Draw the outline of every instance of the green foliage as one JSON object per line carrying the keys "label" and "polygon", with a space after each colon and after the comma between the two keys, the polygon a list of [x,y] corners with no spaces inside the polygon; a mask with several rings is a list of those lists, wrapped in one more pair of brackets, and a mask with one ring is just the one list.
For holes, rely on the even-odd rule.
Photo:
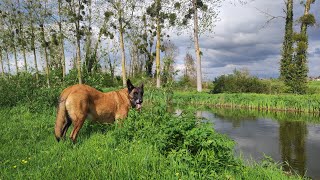
{"label": "green foliage", "polygon": [[233,74],[227,75],[223,75],[216,78],[215,79],[213,83],[214,83],[214,87],[212,91],[210,92],[215,93],[270,93],[269,85],[260,80],[256,77],[253,77],[248,74],[248,72],[246,72],[235,70]]}
{"label": "green foliage", "polygon": [[307,25],[313,26],[316,22],[315,18],[313,14],[307,14],[302,16],[301,16],[299,20],[299,22]]}
{"label": "green foliage", "polygon": [[301,42],[306,42],[308,39],[309,38],[305,35],[301,33],[294,33],[292,37],[294,41]]}
{"label": "green foliage", "polygon": [[316,113],[320,113],[320,98],[319,94],[307,95],[278,94],[276,95],[259,94],[247,93],[221,94],[196,93],[184,92],[178,92],[180,93],[175,93],[173,99],[174,99],[173,103],[179,106],[185,106],[186,103],[195,105],[199,106],[200,105],[223,107],[236,108],[253,109],[271,111],[290,111],[297,112]]}
{"label": "green foliage", "polygon": [[131,113],[122,128],[114,132],[114,136],[116,140],[115,144],[119,144],[124,139],[133,142],[139,141],[153,144],[163,156],[178,163],[179,172],[191,176],[205,178],[211,177],[227,170],[232,171],[240,170],[242,166],[240,161],[234,158],[233,149],[234,143],[224,136],[217,133],[207,124],[198,124],[195,117],[191,114],[187,114],[178,117],[168,113],[166,110],[166,105],[164,104],[154,108],[143,114],[135,113]]}
{"label": "green foliage", "polygon": [[[167,106],[164,99],[164,92],[157,90],[151,90],[145,92],[148,105],[140,113],[134,110],[130,111],[129,116],[119,128],[118,125],[105,126],[87,123],[81,129],[77,144],[73,144],[68,140],[56,143],[52,132],[54,127],[55,111],[53,105],[48,108],[40,107],[39,111],[33,112],[29,110],[27,102],[14,107],[0,109],[0,122],[6,122],[0,124],[0,141],[2,149],[0,153],[0,179],[76,179],[80,177],[88,179],[204,179],[257,179],[269,177],[276,179],[299,179],[299,177],[284,175],[276,164],[265,162],[251,166],[245,166],[243,162],[236,158],[233,152],[234,142],[225,136],[215,132],[211,125],[202,123],[190,112],[177,116],[167,111]],[[40,94],[47,94],[48,90],[42,89]]]}
{"label": "green foliage", "polygon": [[[307,91],[307,76],[308,72],[307,59],[308,39],[307,32],[307,26],[315,24],[315,19],[313,15],[308,13],[308,14],[302,16],[299,20],[301,24],[301,33],[293,33],[293,1],[290,1],[290,3],[287,3],[287,8],[286,29],[285,38],[283,43],[282,60],[281,58],[280,73],[281,78],[285,83],[289,88],[290,86],[289,92],[300,94],[305,94]],[[310,4],[305,4],[306,9],[310,8]],[[295,43],[296,47],[297,48],[293,48]],[[310,2],[313,3],[314,1]]]}
{"label": "green foliage", "polygon": [[[34,76],[29,73],[19,73],[19,75],[11,76],[10,79],[4,78],[0,78],[0,107],[13,107],[19,104],[26,104],[32,112],[40,111],[57,105],[58,98],[61,92],[65,87],[77,84],[77,70],[71,70],[69,74],[65,78],[64,82],[59,78],[61,71],[57,70],[58,71],[51,71],[50,74],[51,84],[51,88],[47,88],[46,81],[46,76],[42,74],[39,77],[39,81],[37,82]],[[112,80],[109,74],[105,73],[100,73],[96,72],[89,75],[85,74],[83,78],[85,83],[99,90],[103,88],[108,87],[119,86],[120,82],[118,79]]]}

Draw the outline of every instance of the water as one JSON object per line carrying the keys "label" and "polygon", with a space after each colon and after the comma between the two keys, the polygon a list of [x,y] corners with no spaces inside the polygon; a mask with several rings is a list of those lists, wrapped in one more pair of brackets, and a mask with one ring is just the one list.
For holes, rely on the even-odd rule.
{"label": "water", "polygon": [[196,113],[198,117],[204,117],[208,121],[214,123],[214,128],[219,132],[227,135],[237,142],[236,149],[237,155],[241,154],[247,160],[253,159],[256,161],[263,160],[264,154],[271,157],[277,162],[288,162],[282,164],[285,171],[293,170],[298,173],[314,179],[320,179],[320,124],[319,117],[315,116],[305,115],[304,116],[291,114],[277,113],[263,113],[247,111],[225,110],[221,110],[199,111]]}

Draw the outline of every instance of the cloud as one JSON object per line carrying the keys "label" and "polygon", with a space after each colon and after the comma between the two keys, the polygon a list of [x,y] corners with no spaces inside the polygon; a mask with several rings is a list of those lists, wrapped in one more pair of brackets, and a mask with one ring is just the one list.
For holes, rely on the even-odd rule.
{"label": "cloud", "polygon": [[[238,69],[244,68],[248,69],[251,73],[260,77],[277,77],[279,74],[279,64],[281,56],[281,51],[284,34],[285,19],[280,17],[266,24],[269,18],[258,10],[260,10],[275,16],[284,16],[283,10],[285,6],[282,0],[277,0],[273,1],[255,1],[246,5],[233,5],[226,1],[222,4],[220,17],[221,21],[217,22],[214,35],[208,33],[200,37],[200,46],[203,53],[202,62],[202,66],[204,75],[209,81],[220,75],[232,72],[235,68]],[[308,28],[309,38],[309,64],[310,69],[309,74],[313,76],[318,74],[319,64],[317,61],[320,57],[319,29],[313,27]],[[188,51],[194,54],[193,44],[190,40],[190,35],[186,33],[182,35],[172,37],[173,42],[179,47],[180,54],[177,59],[176,63],[181,67],[185,53]],[[302,15],[304,8],[297,2],[294,3],[295,20]],[[319,14],[315,9],[320,4],[319,2],[311,6],[312,12],[316,13],[317,18]],[[300,25],[296,22],[295,30],[299,31]]]}

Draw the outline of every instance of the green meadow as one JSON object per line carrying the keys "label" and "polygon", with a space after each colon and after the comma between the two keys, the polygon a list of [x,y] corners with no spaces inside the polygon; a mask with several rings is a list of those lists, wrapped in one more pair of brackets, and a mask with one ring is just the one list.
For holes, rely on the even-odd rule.
{"label": "green meadow", "polygon": [[178,104],[183,104],[187,103],[195,105],[204,105],[220,107],[231,108],[242,108],[255,110],[272,111],[286,111],[310,113],[320,113],[320,94],[303,95],[287,94],[276,94],[278,95],[270,94],[242,93],[227,93],[215,94],[191,92],[187,92],[179,91],[179,92],[174,93],[173,103]]}
{"label": "green meadow", "polygon": [[[235,143],[227,137],[216,132],[210,124],[200,123],[191,111],[177,116],[168,110],[167,101],[168,94],[162,91],[148,89],[145,93],[145,105],[141,113],[131,110],[127,119],[122,125],[100,125],[87,122],[80,131],[78,142],[74,145],[68,138],[60,143],[55,141],[53,130],[55,119],[55,107],[49,104],[41,106],[41,98],[34,100],[32,104],[28,103],[19,103],[14,106],[1,108],[0,113],[0,141],[1,145],[0,158],[0,179],[137,179],[302,179],[302,177],[282,172],[280,165],[267,158],[260,163],[247,163],[235,156],[234,151]],[[175,95],[173,101],[178,101],[182,96],[178,92],[179,98]],[[199,97],[206,97],[203,93]]]}

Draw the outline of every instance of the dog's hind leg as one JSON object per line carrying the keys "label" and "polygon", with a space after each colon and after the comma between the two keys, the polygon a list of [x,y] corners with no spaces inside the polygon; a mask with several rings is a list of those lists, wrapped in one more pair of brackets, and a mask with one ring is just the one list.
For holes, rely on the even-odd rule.
{"label": "dog's hind leg", "polygon": [[70,137],[74,144],[76,141],[76,139],[79,131],[83,125],[86,118],[85,116],[81,116],[74,120],[74,126],[72,131],[70,135]]}
{"label": "dog's hind leg", "polygon": [[71,140],[75,143],[79,131],[84,123],[85,120],[88,114],[89,108],[89,100],[87,96],[82,94],[76,93],[78,94],[73,94],[69,96],[67,101],[66,104],[66,108],[69,116],[68,116],[70,120],[71,120],[73,125],[73,129],[70,135]]}
{"label": "dog's hind leg", "polygon": [[66,121],[63,127],[62,134],[62,138],[65,138],[66,134],[68,130],[68,129],[72,123],[72,121],[69,115],[67,113],[66,117]]}

